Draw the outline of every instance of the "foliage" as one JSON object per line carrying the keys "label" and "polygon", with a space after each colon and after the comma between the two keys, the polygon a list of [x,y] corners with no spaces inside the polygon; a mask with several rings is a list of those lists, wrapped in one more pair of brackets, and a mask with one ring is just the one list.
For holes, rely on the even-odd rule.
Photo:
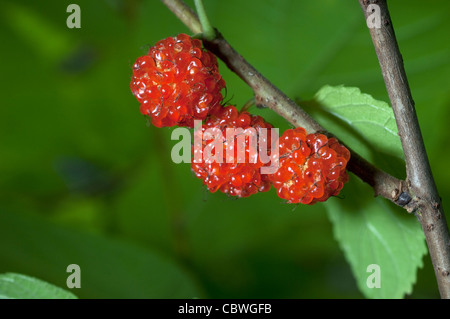
{"label": "foliage", "polygon": [[0,299],[72,299],[76,299],[76,296],[71,293],[35,278],[14,273],[0,274]]}

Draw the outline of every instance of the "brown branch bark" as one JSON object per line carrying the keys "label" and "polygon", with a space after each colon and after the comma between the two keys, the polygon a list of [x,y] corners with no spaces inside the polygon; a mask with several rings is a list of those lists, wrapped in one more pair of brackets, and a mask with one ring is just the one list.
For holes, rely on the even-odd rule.
{"label": "brown branch bark", "polygon": [[376,20],[371,20],[370,33],[380,65],[387,90],[395,116],[405,156],[408,188],[411,194],[418,204],[418,210],[416,214],[421,224],[425,234],[430,254],[433,264],[440,292],[442,298],[450,298],[450,240],[444,212],[432,174],[409,86],[394,30],[387,5],[386,0],[358,0],[367,19],[374,19],[379,12],[381,18],[380,25],[376,26]]}

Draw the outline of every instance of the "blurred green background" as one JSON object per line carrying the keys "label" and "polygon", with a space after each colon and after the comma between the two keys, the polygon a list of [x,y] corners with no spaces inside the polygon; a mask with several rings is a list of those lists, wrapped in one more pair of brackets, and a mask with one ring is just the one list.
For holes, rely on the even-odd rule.
{"label": "blurred green background", "polygon": [[[169,152],[176,141],[170,141],[171,128],[159,129],[149,126],[129,88],[132,63],[157,41],[188,30],[157,0],[135,1],[115,0],[75,1],[81,8],[81,29],[68,29],[66,7],[74,1],[2,1],[0,7],[1,60],[0,161],[0,272],[20,272],[66,288],[66,266],[80,264],[82,288],[71,291],[82,298],[362,298],[350,269],[336,241],[323,204],[308,206],[287,205],[272,192],[236,200],[219,193],[210,194],[193,175],[188,164],[173,164]],[[279,0],[205,0],[205,6],[212,23],[243,56],[291,98],[308,99],[324,84],[355,86],[381,100],[388,101],[375,53],[358,1],[329,0],[319,1]],[[431,2],[391,0],[389,5],[434,174],[445,207],[450,195],[447,137],[450,108],[450,48],[448,40],[450,3],[445,0]],[[427,254],[411,298],[437,298],[438,294],[432,267]],[[239,106],[252,97],[252,91],[221,63],[220,68],[227,85],[227,98]],[[262,115],[283,131],[291,126],[271,111],[252,108],[251,112]]]}

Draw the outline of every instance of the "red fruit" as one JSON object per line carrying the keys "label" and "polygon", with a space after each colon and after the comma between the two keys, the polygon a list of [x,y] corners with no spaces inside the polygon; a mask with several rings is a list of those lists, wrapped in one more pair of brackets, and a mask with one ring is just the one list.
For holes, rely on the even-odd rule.
{"label": "red fruit", "polygon": [[222,99],[221,90],[225,87],[225,83],[218,71],[218,63],[216,57],[210,52],[202,48],[201,40],[191,38],[185,34],[180,34],[174,38],[170,37],[160,41],[150,48],[148,54],[138,58],[133,67],[133,75],[130,86],[132,92],[140,103],[140,110],[142,114],[150,116],[153,124],[158,127],[164,127],[177,125],[182,126],[192,127],[195,119],[204,120],[212,109],[220,106]]}
{"label": "red fruit", "polygon": [[312,204],[325,201],[331,196],[338,195],[343,186],[348,180],[348,176],[346,172],[346,165],[350,158],[350,154],[349,150],[340,144],[335,137],[328,139],[325,135],[316,133],[307,135],[305,129],[301,128],[292,129],[286,130],[279,140],[279,168],[277,172],[269,176],[269,178],[276,189],[279,197],[288,200],[288,203],[295,203]]}
{"label": "red fruit", "polygon": [[[267,145],[267,162],[270,158],[271,136],[272,126],[261,117],[251,115],[247,112],[239,113],[234,106],[227,106],[214,111],[202,127],[194,132],[194,138],[202,141],[197,146],[194,141],[193,151],[194,156],[191,166],[196,176],[201,179],[211,192],[219,190],[232,196],[247,197],[258,192],[264,192],[270,190],[270,183],[268,179],[268,174],[261,174],[260,170],[264,165],[269,167],[270,163],[263,163],[259,153],[262,142]],[[243,130],[236,133],[227,129]],[[263,134],[261,129],[268,129]]]}

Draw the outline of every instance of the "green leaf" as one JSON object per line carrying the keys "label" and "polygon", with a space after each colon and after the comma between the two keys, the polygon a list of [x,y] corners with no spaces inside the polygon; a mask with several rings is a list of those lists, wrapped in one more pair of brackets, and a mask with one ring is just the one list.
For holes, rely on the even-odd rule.
{"label": "green leaf", "polygon": [[201,296],[194,282],[187,272],[174,261],[155,252],[123,241],[71,230],[48,222],[36,216],[0,211],[0,272],[14,271],[42,278],[59,286],[65,286],[68,275],[67,266],[71,264],[79,265],[81,272],[80,278],[81,288],[77,288],[77,296],[81,298],[191,298]]}
{"label": "green leaf", "polygon": [[10,273],[0,274],[0,299],[77,299],[77,297],[72,293],[36,278],[30,277],[22,274]]}
{"label": "green leaf", "polygon": [[393,154],[399,158],[403,158],[403,153],[392,108],[386,102],[376,100],[371,96],[361,92],[359,88],[341,86],[333,87],[328,85],[321,88],[317,93],[315,97],[315,101],[320,104],[322,109],[348,124],[358,132],[363,138],[371,143],[374,148],[381,152],[389,154]]}
{"label": "green leaf", "polygon": [[[422,258],[427,251],[422,230],[416,219],[411,215],[405,215],[404,211],[388,203],[383,199],[372,197],[370,188],[355,178],[345,186],[341,193],[346,199],[333,198],[327,204],[328,214],[333,226],[334,234],[345,254],[347,260],[350,264],[360,290],[367,298],[403,298],[406,294],[410,294],[416,279],[418,267],[422,267]],[[373,271],[368,272],[368,266],[374,264],[380,266],[380,288],[369,288],[366,281]]]}

